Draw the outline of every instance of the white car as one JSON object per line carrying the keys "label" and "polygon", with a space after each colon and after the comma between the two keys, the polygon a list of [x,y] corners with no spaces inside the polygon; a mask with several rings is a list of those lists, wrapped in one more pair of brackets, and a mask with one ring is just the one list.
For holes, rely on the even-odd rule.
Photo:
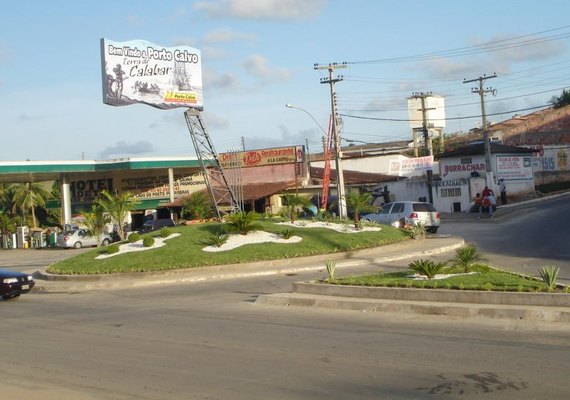
{"label": "white car", "polygon": [[403,201],[398,201],[385,204],[378,212],[365,215],[360,219],[367,221],[372,221],[401,228],[407,225],[414,225],[423,224],[428,232],[436,233],[441,223],[440,214],[431,203],[425,202]]}
{"label": "white car", "polygon": [[[77,229],[75,230],[66,232],[58,235],[57,240],[57,246],[67,248],[80,248],[88,246],[97,246],[97,239],[86,229]],[[106,233],[101,234],[99,243],[103,246],[109,245],[112,241],[112,237]]]}

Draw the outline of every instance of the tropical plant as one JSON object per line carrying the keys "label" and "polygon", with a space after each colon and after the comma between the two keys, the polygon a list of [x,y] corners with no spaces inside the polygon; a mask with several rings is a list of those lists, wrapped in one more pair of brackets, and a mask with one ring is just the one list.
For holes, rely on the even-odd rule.
{"label": "tropical plant", "polygon": [[92,206],[90,211],[83,213],[85,220],[85,224],[91,235],[97,239],[97,247],[101,246],[100,245],[101,234],[105,231],[106,226],[111,220],[110,216],[105,211],[101,205],[96,203],[92,205]]}
{"label": "tropical plant", "polygon": [[184,202],[182,211],[182,215],[186,218],[191,217],[189,218],[194,220],[210,218],[213,214],[213,208],[209,197],[203,192],[195,192],[188,198]]}
{"label": "tropical plant", "polygon": [[161,238],[165,238],[169,237],[172,233],[172,232],[169,228],[165,227],[160,230],[159,235]]}
{"label": "tropical plant", "polygon": [[106,247],[99,251],[108,254],[115,254],[119,252],[120,251],[120,247],[119,244],[116,243]]}
{"label": "tropical plant", "polygon": [[410,269],[420,274],[425,276],[429,279],[433,278],[445,267],[445,263],[440,262],[436,264],[433,260],[429,260],[419,259],[421,260],[416,260],[409,264]]}
{"label": "tropical plant", "polygon": [[207,245],[205,246],[210,246],[221,247],[222,245],[226,243],[230,236],[229,234],[225,233],[211,233],[210,235],[200,241],[200,244]]}
{"label": "tropical plant", "polygon": [[128,191],[119,195],[114,195],[105,190],[101,191],[101,196],[96,202],[109,214],[112,221],[117,227],[117,230],[120,240],[124,240],[125,236],[124,222],[127,218],[128,212],[134,209],[137,202],[131,198],[131,195]]}
{"label": "tropical plant", "polygon": [[334,260],[325,260],[325,262],[324,262],[326,267],[329,279],[331,281],[335,279],[336,265],[336,261]]}
{"label": "tropical plant", "polygon": [[359,228],[360,213],[370,212],[374,211],[375,207],[371,205],[373,199],[371,193],[364,193],[350,192],[346,197],[347,207],[353,211],[353,219],[355,228]]}
{"label": "tropical plant", "polygon": [[259,214],[252,212],[246,212],[240,211],[233,214],[229,214],[225,219],[227,226],[227,231],[234,233],[238,233],[242,235],[246,235],[252,231],[258,230],[262,227],[255,222],[259,219]]}
{"label": "tropical plant", "polygon": [[425,224],[420,222],[415,225],[411,225],[406,227],[406,231],[410,238],[420,240],[425,239],[427,230],[425,226]]}
{"label": "tropical plant", "polygon": [[472,267],[476,265],[477,263],[485,260],[478,251],[474,245],[468,245],[455,250],[456,256],[450,261],[451,265],[455,267],[459,267],[466,273],[470,271]]}
{"label": "tropical plant", "polygon": [[17,184],[12,187],[13,193],[13,211],[20,210],[22,214],[22,221],[26,221],[26,215],[29,209],[31,212],[33,228],[37,228],[37,222],[35,210],[38,207],[45,207],[45,200],[51,197],[51,194],[39,183],[30,182],[30,183]]}
{"label": "tropical plant", "polygon": [[300,207],[312,205],[311,204],[310,200],[306,197],[298,195],[291,194],[287,194],[283,196],[284,203],[287,207],[288,215],[289,213],[291,223],[295,223],[295,218]]}
{"label": "tropical plant", "polygon": [[289,229],[286,229],[280,232],[280,236],[284,239],[290,239],[294,234],[294,232],[293,231]]}
{"label": "tropical plant", "polygon": [[560,269],[559,267],[551,265],[541,267],[538,271],[541,278],[546,285],[549,291],[553,291],[556,287],[556,282]]}

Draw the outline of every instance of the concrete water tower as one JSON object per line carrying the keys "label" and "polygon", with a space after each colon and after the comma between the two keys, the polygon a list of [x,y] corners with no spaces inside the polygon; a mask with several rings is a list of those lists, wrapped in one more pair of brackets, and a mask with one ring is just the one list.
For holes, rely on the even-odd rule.
{"label": "concrete water tower", "polygon": [[446,122],[445,117],[445,104],[443,96],[435,95],[428,93],[414,93],[408,100],[408,106],[409,124],[412,129],[414,148],[414,154],[417,158],[419,146],[428,148],[429,155],[433,155],[432,139],[439,136],[443,147],[443,134]]}

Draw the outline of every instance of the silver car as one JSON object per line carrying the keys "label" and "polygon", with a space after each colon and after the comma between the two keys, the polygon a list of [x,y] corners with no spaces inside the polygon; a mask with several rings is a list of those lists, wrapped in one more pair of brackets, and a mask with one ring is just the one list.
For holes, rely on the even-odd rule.
{"label": "silver car", "polygon": [[365,215],[360,219],[367,221],[372,221],[397,227],[403,227],[406,225],[414,225],[423,224],[428,232],[436,233],[441,223],[440,214],[431,203],[425,202],[401,201],[386,203],[378,212]]}
{"label": "silver car", "polygon": [[[57,240],[57,246],[67,248],[80,248],[90,246],[97,246],[98,244],[97,239],[86,229],[78,229],[66,232],[58,235]],[[103,246],[109,245],[112,241],[112,237],[106,233],[102,233],[100,237],[99,243]]]}

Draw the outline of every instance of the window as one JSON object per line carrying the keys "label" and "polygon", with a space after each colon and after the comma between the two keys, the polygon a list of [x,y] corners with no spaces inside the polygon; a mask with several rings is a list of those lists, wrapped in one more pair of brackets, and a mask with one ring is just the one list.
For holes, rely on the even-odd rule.
{"label": "window", "polygon": [[440,190],[440,197],[461,197],[461,188],[443,188],[441,189]]}
{"label": "window", "polygon": [[404,212],[404,203],[395,203],[391,211],[391,213],[395,214],[396,213],[400,213]]}

